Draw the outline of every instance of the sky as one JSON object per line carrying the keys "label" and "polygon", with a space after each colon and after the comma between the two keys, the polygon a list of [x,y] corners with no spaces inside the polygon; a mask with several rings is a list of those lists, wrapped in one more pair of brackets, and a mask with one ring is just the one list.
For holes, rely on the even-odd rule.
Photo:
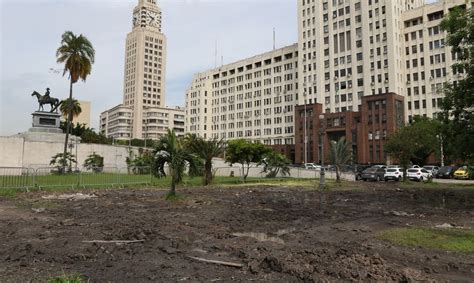
{"label": "sky", "polygon": [[[60,44],[61,34],[67,30],[87,36],[96,50],[96,60],[92,72],[85,83],[79,82],[74,85],[74,97],[79,100],[92,101],[91,123],[93,128],[98,129],[100,112],[122,103],[124,52],[126,35],[132,30],[132,12],[139,0],[0,0],[0,79],[0,136],[11,135],[27,131],[31,126],[31,113],[37,110],[37,101],[30,95],[34,91],[44,94],[46,87],[51,88],[51,96],[63,99],[67,98],[69,91],[69,84],[67,76],[63,77],[60,70],[63,66],[56,63],[55,53]],[[277,48],[297,43],[297,0],[157,0],[163,11],[163,30],[168,40],[166,95],[166,106],[184,106],[186,89],[190,86],[193,74],[215,67],[215,48],[217,40],[219,64],[222,56],[225,64],[269,51],[273,48],[273,28],[276,28],[276,42]]]}

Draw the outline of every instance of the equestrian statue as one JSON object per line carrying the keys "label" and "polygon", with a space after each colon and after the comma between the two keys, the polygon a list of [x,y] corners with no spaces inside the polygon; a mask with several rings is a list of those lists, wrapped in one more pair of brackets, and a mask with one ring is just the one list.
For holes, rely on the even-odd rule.
{"label": "equestrian statue", "polygon": [[53,97],[50,97],[50,89],[48,88],[47,87],[45,95],[43,96],[39,93],[35,91],[33,92],[31,96],[36,96],[39,104],[39,107],[38,112],[42,111],[43,113],[44,111],[44,105],[49,104],[51,107],[50,113],[56,112],[57,114],[59,106],[63,103],[58,99]]}

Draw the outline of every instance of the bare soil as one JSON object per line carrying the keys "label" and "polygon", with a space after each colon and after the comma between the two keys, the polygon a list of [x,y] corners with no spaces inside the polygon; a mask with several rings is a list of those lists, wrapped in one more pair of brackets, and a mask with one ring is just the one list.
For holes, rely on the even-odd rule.
{"label": "bare soil", "polygon": [[[378,239],[377,235],[383,230],[398,227],[432,227],[446,223],[462,227],[474,227],[474,191],[441,189],[419,190],[399,190],[396,184],[354,184],[351,190],[338,190],[321,194],[316,190],[288,188],[189,189],[180,191],[187,199],[172,203],[164,201],[165,191],[149,190],[121,190],[86,192],[95,194],[98,198],[75,200],[54,200],[41,198],[47,193],[28,194],[16,199],[0,199],[0,282],[43,282],[52,276],[78,272],[91,282],[215,282],[246,281],[287,282],[352,281],[408,281],[417,280],[471,282],[474,277],[474,255],[396,246]],[[190,257],[242,264],[241,268],[202,262]],[[140,241],[132,243],[84,243],[93,240],[110,241]]]}

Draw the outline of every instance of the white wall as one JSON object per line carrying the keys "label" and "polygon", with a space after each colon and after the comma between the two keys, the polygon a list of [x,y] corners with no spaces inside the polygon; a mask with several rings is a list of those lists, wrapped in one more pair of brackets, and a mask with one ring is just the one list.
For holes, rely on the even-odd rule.
{"label": "white wall", "polygon": [[[30,141],[18,135],[13,137],[0,137],[0,167],[29,167],[33,168],[48,167],[51,157],[59,153],[63,152],[64,143],[60,141]],[[90,144],[78,144],[77,153],[78,166],[81,167],[87,157],[94,152],[99,155],[104,157],[104,167],[115,167],[122,168],[126,167],[126,159],[129,155],[129,148],[126,146],[119,146]],[[72,153],[76,156],[76,148],[72,148]],[[131,148],[136,154],[139,148]]]}

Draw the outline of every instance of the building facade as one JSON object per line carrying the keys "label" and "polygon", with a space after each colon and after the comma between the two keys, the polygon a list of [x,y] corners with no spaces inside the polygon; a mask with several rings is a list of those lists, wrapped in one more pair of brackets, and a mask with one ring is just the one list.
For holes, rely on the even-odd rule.
{"label": "building facade", "polygon": [[165,133],[168,128],[175,129],[177,134],[184,135],[184,109],[178,108],[165,108],[165,99],[166,95],[165,88],[166,60],[166,37],[162,32],[162,12],[155,0],[139,0],[138,4],[133,11],[132,31],[127,35],[125,53],[124,82],[123,104],[117,106],[102,113],[100,119],[100,129],[106,136],[118,139],[142,139],[149,138],[156,139]]}
{"label": "building facade", "polygon": [[[383,163],[387,161],[384,146],[387,137],[415,116],[435,117],[444,96],[443,90],[446,83],[462,78],[462,74],[453,74],[451,67],[456,58],[445,44],[446,33],[439,27],[443,17],[455,6],[472,6],[463,0],[441,0],[436,3],[426,5],[424,0],[298,0],[299,44],[286,48],[295,49],[290,52],[278,50],[247,59],[196,75],[186,97],[186,130],[203,136],[230,139],[242,138],[274,146],[290,146],[291,150],[279,149],[297,163],[321,161],[319,130],[323,125],[318,116],[324,115],[326,144],[331,139],[337,139],[343,136],[352,143],[355,163]],[[291,69],[285,65],[291,63]]]}
{"label": "building facade", "polygon": [[447,82],[454,82],[464,77],[463,73],[457,73],[453,72],[452,67],[456,59],[456,55],[452,53],[451,48],[445,45],[446,32],[441,29],[440,24],[444,17],[453,7],[458,6],[464,7],[473,5],[463,0],[445,0],[408,11],[402,15],[403,27],[402,40],[404,44],[404,48],[403,52],[404,58],[404,72],[406,87],[405,97],[408,119],[410,120],[415,116],[420,116],[435,117],[436,113],[440,111],[441,102],[444,97],[444,89]]}
{"label": "building facade", "polygon": [[196,75],[193,82],[186,95],[186,128],[188,132],[196,132],[204,137],[226,139],[234,139],[243,138],[268,145],[294,145],[294,107],[297,97],[297,76],[298,54],[296,44],[230,64]]}
{"label": "building facade", "polygon": [[87,127],[91,127],[91,102],[89,101],[79,101],[81,108],[81,112],[79,116],[73,118],[73,123],[78,124],[83,124]]}

